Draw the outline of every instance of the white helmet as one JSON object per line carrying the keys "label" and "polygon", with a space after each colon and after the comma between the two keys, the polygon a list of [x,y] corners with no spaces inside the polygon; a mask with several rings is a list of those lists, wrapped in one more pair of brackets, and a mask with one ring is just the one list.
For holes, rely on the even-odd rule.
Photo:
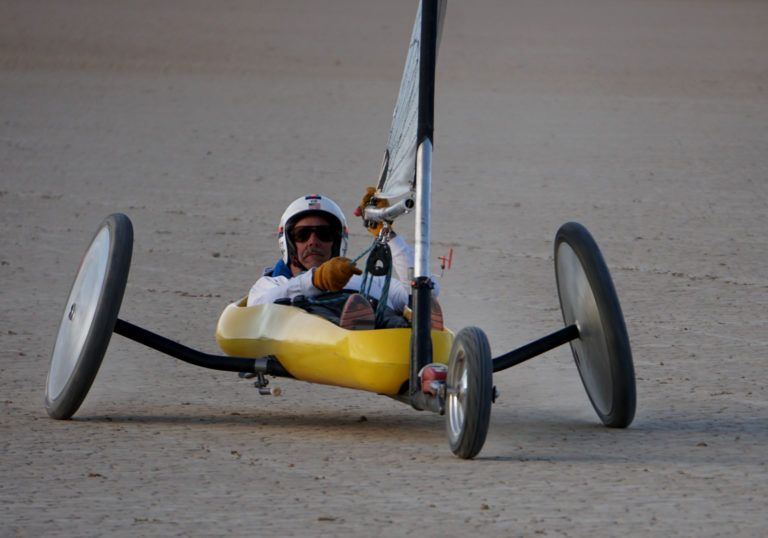
{"label": "white helmet", "polygon": [[278,240],[284,264],[290,265],[290,258],[296,256],[295,246],[291,237],[291,232],[296,222],[302,218],[315,214],[319,214],[329,220],[329,224],[338,228],[332,247],[332,256],[344,256],[347,250],[348,236],[348,230],[346,220],[343,213],[337,204],[330,199],[319,195],[307,195],[294,200],[286,209],[281,218],[278,229]]}

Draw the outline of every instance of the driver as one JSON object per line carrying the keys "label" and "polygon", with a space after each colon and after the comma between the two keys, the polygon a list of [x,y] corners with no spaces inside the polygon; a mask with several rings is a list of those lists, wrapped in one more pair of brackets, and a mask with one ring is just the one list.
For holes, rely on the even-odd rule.
{"label": "driver", "polygon": [[[331,199],[318,195],[307,195],[294,200],[283,213],[278,229],[278,242],[283,257],[272,267],[267,268],[250,290],[247,301],[247,306],[291,301],[294,305],[304,307],[323,293],[345,290],[359,292],[363,283],[362,271],[346,257],[348,230],[343,212]],[[400,237],[390,230],[389,241],[394,271],[398,276],[391,279],[387,299],[387,306],[394,315],[384,315],[385,323],[382,327],[407,327],[409,323],[401,316],[409,301],[408,269],[413,266],[414,250]],[[337,319],[324,315],[347,329],[373,329],[375,317],[373,307],[361,293],[353,293],[345,302]],[[369,294],[372,299],[379,300],[386,280],[384,276],[373,277]],[[376,190],[369,187],[361,206],[366,206]],[[433,277],[434,288],[432,293],[435,297],[440,289]],[[376,236],[379,228],[368,230]]]}

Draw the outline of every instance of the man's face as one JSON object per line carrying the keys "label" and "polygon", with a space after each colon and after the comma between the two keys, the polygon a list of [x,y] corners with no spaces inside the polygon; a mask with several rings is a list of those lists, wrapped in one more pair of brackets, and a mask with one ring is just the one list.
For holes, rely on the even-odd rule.
{"label": "man's face", "polygon": [[[292,231],[292,237],[296,250],[298,261],[307,269],[317,267],[331,258],[333,243],[332,230],[330,224],[324,217],[314,215],[305,217],[296,222]],[[291,269],[294,275],[298,274],[302,269],[292,262]],[[313,229],[309,227],[324,227],[319,229]]]}

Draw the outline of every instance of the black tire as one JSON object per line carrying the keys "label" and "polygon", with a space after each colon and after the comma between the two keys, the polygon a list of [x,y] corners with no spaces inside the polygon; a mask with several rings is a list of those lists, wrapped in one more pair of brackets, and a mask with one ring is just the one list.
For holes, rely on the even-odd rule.
{"label": "black tire", "polygon": [[103,221],[88,247],[72,286],[65,308],[51,355],[51,361],[46,384],[45,408],[53,419],[68,419],[78,410],[88,392],[98,371],[114,329],[126,285],[132,255],[133,231],[129,218],[122,214],[112,214]]}
{"label": "black tire", "polygon": [[586,228],[576,222],[568,222],[557,231],[554,247],[555,270],[558,292],[564,321],[567,326],[574,324],[579,328],[580,337],[570,343],[574,358],[585,389],[594,408],[602,422],[608,427],[626,427],[633,421],[636,405],[635,377],[629,339],[619,301],[607,267],[598,246]]}
{"label": "black tire", "polygon": [[446,430],[451,449],[456,456],[466,459],[470,459],[477,455],[483,447],[489,426],[493,393],[492,379],[493,367],[490,346],[484,332],[476,327],[467,327],[457,333],[450,354],[446,384]]}

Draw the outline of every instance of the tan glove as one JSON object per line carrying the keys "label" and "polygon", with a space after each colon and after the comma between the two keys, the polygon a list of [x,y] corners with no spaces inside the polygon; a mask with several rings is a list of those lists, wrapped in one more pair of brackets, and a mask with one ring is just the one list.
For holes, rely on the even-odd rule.
{"label": "tan glove", "polygon": [[[363,216],[363,211],[366,206],[373,205],[371,201],[377,191],[374,187],[368,187],[360,205],[354,212],[356,216]],[[372,228],[366,225],[366,229],[375,237],[378,235],[384,224],[381,222],[376,223],[372,223],[376,225]],[[390,206],[389,201],[385,199],[377,199],[375,203],[375,207],[380,208]]]}
{"label": "tan glove", "polygon": [[353,274],[361,275],[362,271],[353,264],[349,258],[341,257],[334,257],[324,263],[315,269],[313,277],[313,285],[320,290],[335,292],[342,290],[348,282]]}

